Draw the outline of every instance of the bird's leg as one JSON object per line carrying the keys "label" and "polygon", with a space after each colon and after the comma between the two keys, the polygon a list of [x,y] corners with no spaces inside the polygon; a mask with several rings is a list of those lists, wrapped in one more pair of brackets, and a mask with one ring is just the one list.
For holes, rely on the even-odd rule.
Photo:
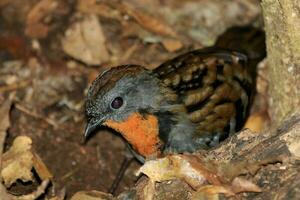
{"label": "bird's leg", "polygon": [[235,117],[232,117],[230,120],[230,128],[229,135],[231,135],[235,133],[236,131],[236,121]]}
{"label": "bird's leg", "polygon": [[117,174],[116,177],[113,182],[111,186],[108,191],[110,193],[114,195],[117,190],[119,185],[123,178],[126,171],[130,165],[130,164],[134,158],[134,156],[132,154],[128,153],[126,153],[126,155]]}

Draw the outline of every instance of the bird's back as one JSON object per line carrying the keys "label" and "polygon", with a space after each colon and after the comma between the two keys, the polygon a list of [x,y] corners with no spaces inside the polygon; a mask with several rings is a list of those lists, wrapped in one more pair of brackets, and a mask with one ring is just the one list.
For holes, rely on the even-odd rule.
{"label": "bird's back", "polygon": [[[197,135],[213,135],[218,134],[221,138],[225,138],[230,133],[236,132],[242,128],[248,113],[252,98],[255,91],[255,73],[256,65],[265,55],[264,36],[263,32],[253,28],[232,28],[220,36],[214,47],[206,48],[190,52],[170,60],[164,63],[154,70],[157,75],[165,85],[171,88],[178,94],[179,101],[184,104],[190,120],[196,124]],[[260,43],[254,43],[258,40]],[[237,36],[236,40],[234,35]]]}

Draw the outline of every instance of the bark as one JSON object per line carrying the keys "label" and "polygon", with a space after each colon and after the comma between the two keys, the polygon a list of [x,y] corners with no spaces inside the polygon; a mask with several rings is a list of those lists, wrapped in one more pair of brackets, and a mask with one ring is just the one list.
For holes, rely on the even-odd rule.
{"label": "bark", "polygon": [[286,120],[275,132],[270,131],[263,134],[254,134],[249,130],[245,130],[232,137],[217,149],[209,152],[208,157],[215,158],[219,160],[222,159],[232,162],[247,160],[258,161],[267,161],[268,164],[263,165],[253,176],[246,176],[252,181],[262,188],[263,193],[248,193],[239,196],[245,199],[299,199],[300,195],[300,183],[299,179],[300,175],[300,117],[299,113]]}
{"label": "bark", "polygon": [[270,115],[275,125],[278,126],[287,115],[294,112],[299,109],[300,105],[300,30],[300,5],[299,0],[262,0],[262,4],[265,26],[269,68],[269,79],[270,111]]}

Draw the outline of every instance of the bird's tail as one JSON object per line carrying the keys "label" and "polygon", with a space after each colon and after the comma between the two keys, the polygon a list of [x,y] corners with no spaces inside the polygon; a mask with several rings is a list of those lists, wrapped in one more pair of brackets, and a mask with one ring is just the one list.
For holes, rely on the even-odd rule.
{"label": "bird's tail", "polygon": [[227,30],[221,35],[220,35],[215,44],[215,47],[232,50],[240,52],[246,54],[248,57],[248,61],[250,65],[251,66],[255,66],[252,68],[256,68],[257,63],[261,61],[266,55],[265,34],[263,30],[250,26],[247,26],[243,27],[234,27],[230,28]]}

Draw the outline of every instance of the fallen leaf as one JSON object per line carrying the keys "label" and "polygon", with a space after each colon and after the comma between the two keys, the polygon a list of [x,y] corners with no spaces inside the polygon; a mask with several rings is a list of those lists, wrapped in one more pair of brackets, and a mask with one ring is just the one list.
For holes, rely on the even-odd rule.
{"label": "fallen leaf", "polygon": [[53,176],[45,164],[41,159],[36,153],[33,153],[33,166],[40,178],[43,180],[49,179],[50,181],[53,177]]}
{"label": "fallen leaf", "polygon": [[121,22],[122,24],[123,18],[123,17],[121,13],[117,10],[116,10],[105,4],[107,2],[95,0],[78,0],[77,3],[77,8],[80,12],[88,14],[96,14],[102,17],[104,17],[110,19],[115,19]]}
{"label": "fallen leaf", "polygon": [[[5,185],[8,187],[18,179],[20,179],[24,181],[28,181],[32,180],[32,173],[31,175],[32,163],[31,144],[32,142],[30,138],[25,136],[20,136],[15,139],[12,146],[9,151],[2,155],[2,150],[7,130],[10,125],[9,118],[9,113],[11,106],[11,100],[6,100],[0,108],[0,112],[3,117],[0,121],[0,133],[1,139],[0,143],[2,148],[1,149],[1,164],[0,162],[1,170],[1,176],[3,180]],[[49,179],[44,179],[37,189],[37,190],[29,194],[20,196],[14,196],[7,193],[3,185],[0,182],[0,193],[1,199],[6,200],[16,200],[14,199],[22,200],[26,200],[37,199],[40,195],[44,193],[50,181]]]}
{"label": "fallen leaf", "polygon": [[62,44],[64,52],[72,57],[81,61],[87,64],[94,65],[98,65],[109,60],[109,55],[105,43],[106,39],[103,33],[101,25],[98,20],[97,15],[85,15],[81,21],[75,23],[69,28],[68,28],[62,41]]}
{"label": "fallen leaf", "polygon": [[148,14],[146,14],[140,11],[130,4],[126,2],[122,2],[121,7],[122,11],[126,12],[129,16],[133,17],[139,24],[140,25],[149,31],[150,31],[157,34],[165,36],[177,37],[177,33],[168,25],[160,19],[155,18],[155,17]]}
{"label": "fallen leaf", "polygon": [[[182,155],[173,155],[154,160],[149,160],[138,170],[137,175],[142,173],[148,176],[152,182],[160,182],[174,179],[179,178],[184,179],[192,188],[197,189],[204,184],[208,182],[216,184],[221,184],[221,182],[216,175],[211,172],[203,166],[201,166],[201,160],[195,156],[191,155],[190,156]],[[198,160],[199,166],[195,166],[195,164]]]}
{"label": "fallen leaf", "polygon": [[2,166],[1,175],[4,181],[6,187],[8,187],[18,179],[20,179],[25,182],[31,181],[33,180],[33,176],[31,171],[33,166],[33,156],[31,152],[31,147],[32,141],[29,137],[23,136],[18,136],[14,141],[12,146],[8,151],[3,154],[2,161]]}
{"label": "fallen leaf", "polygon": [[31,9],[27,16],[25,34],[30,37],[35,38],[44,38],[48,35],[49,29],[47,25],[43,23],[43,19],[57,9],[59,3],[55,0],[41,0]]}
{"label": "fallen leaf", "polygon": [[247,128],[254,132],[258,133],[261,132],[266,124],[266,120],[267,122],[268,120],[266,113],[262,112],[257,112],[252,114],[248,117],[248,118],[244,127],[245,128]]}
{"label": "fallen leaf", "polygon": [[170,52],[173,52],[178,50],[182,48],[183,46],[182,42],[180,40],[174,39],[164,39],[162,42],[163,45],[166,49],[167,50]]}
{"label": "fallen leaf", "polygon": [[[32,181],[33,179],[32,169],[34,168],[38,175],[41,180],[51,180],[53,176],[52,175],[37,154],[32,151],[32,141],[30,137],[24,136],[18,136],[13,142],[12,146],[8,151],[3,154],[2,161],[2,166],[1,175],[4,181],[6,187],[8,187],[19,179],[25,182]],[[47,184],[49,183],[45,183],[45,188]]]}

